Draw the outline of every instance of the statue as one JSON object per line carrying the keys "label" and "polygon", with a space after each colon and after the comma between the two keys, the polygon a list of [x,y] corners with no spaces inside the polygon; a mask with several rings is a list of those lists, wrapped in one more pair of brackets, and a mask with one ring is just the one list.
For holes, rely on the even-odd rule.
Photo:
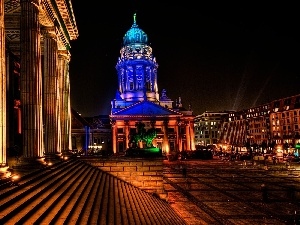
{"label": "statue", "polygon": [[[145,128],[145,124],[141,122],[137,122],[139,123],[136,123],[137,132],[136,134],[132,134],[130,138],[129,145],[130,146],[126,151],[126,155],[128,156],[141,155],[146,155],[144,154],[151,155],[159,155],[161,151],[160,150],[160,149],[153,146],[153,141],[157,135],[155,128],[151,128],[147,130]],[[145,143],[146,147],[147,148],[140,148],[139,145],[140,142]]]}

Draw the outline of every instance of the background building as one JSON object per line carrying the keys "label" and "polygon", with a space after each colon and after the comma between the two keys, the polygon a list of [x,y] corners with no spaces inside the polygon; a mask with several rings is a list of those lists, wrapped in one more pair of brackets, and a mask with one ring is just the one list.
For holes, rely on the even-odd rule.
{"label": "background building", "polygon": [[195,132],[195,141],[196,145],[201,146],[213,145],[217,145],[220,138],[219,128],[222,121],[222,116],[227,115],[228,115],[229,111],[219,112],[209,111],[205,111],[203,114],[195,116],[194,122]]}
{"label": "background building", "polygon": [[111,137],[111,127],[110,122],[109,115],[101,115],[93,117],[86,117],[84,118],[73,109],[72,110],[72,149],[74,152],[86,155],[100,155],[107,154],[112,152]]}
{"label": "background building", "polygon": [[296,95],[276,100],[266,104],[250,108],[249,109],[236,112],[229,113],[222,116],[222,121],[220,125],[220,138],[218,144],[223,146],[227,145],[231,149],[235,149],[238,147],[245,147],[249,150],[263,153],[280,151],[286,153],[293,153],[298,155],[298,151],[297,146],[300,142],[300,129],[299,131],[300,124],[299,120],[300,112],[300,95]]}

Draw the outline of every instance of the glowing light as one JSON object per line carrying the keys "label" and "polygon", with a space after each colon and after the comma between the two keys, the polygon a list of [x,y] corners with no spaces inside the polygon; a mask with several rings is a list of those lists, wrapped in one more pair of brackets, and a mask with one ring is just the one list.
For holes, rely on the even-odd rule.
{"label": "glowing light", "polygon": [[7,178],[11,177],[11,172],[7,171],[4,173],[4,177]]}
{"label": "glowing light", "polygon": [[13,179],[11,180],[15,180],[14,181],[19,179],[21,177],[17,174],[14,174],[11,178]]}
{"label": "glowing light", "polygon": [[164,151],[165,149],[166,154],[169,154],[170,150],[168,144],[164,144],[163,147]]}
{"label": "glowing light", "polygon": [[101,150],[102,149],[102,145],[96,145],[96,143],[93,144],[95,145],[89,145],[88,148],[91,149],[100,149]]}
{"label": "glowing light", "polygon": [[0,167],[0,172],[6,172],[9,167],[7,166],[2,166],[4,167]]}

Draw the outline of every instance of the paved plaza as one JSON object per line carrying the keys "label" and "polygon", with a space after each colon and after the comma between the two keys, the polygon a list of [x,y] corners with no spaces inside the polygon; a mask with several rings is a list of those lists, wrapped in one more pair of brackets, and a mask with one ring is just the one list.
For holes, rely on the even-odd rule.
{"label": "paved plaza", "polygon": [[[210,160],[164,161],[165,167],[164,175],[165,179],[165,187],[168,194],[168,200],[171,205],[186,221],[189,225],[208,224],[236,224],[240,225],[249,224],[253,225],[272,224],[276,225],[293,224],[300,224],[300,176],[300,164],[298,172],[298,164],[294,163],[288,168],[283,163],[266,167],[262,164],[258,164],[248,161],[226,161],[217,158]],[[187,168],[185,175],[183,168]]]}

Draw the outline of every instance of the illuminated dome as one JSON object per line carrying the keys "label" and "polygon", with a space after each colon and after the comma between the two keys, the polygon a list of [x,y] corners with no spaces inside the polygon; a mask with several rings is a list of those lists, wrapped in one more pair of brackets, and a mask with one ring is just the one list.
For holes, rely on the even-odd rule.
{"label": "illuminated dome", "polygon": [[126,45],[137,43],[145,43],[145,45],[148,41],[148,38],[146,33],[141,29],[140,29],[136,23],[136,12],[134,15],[134,22],[132,26],[126,33],[123,38],[123,43],[124,47]]}

